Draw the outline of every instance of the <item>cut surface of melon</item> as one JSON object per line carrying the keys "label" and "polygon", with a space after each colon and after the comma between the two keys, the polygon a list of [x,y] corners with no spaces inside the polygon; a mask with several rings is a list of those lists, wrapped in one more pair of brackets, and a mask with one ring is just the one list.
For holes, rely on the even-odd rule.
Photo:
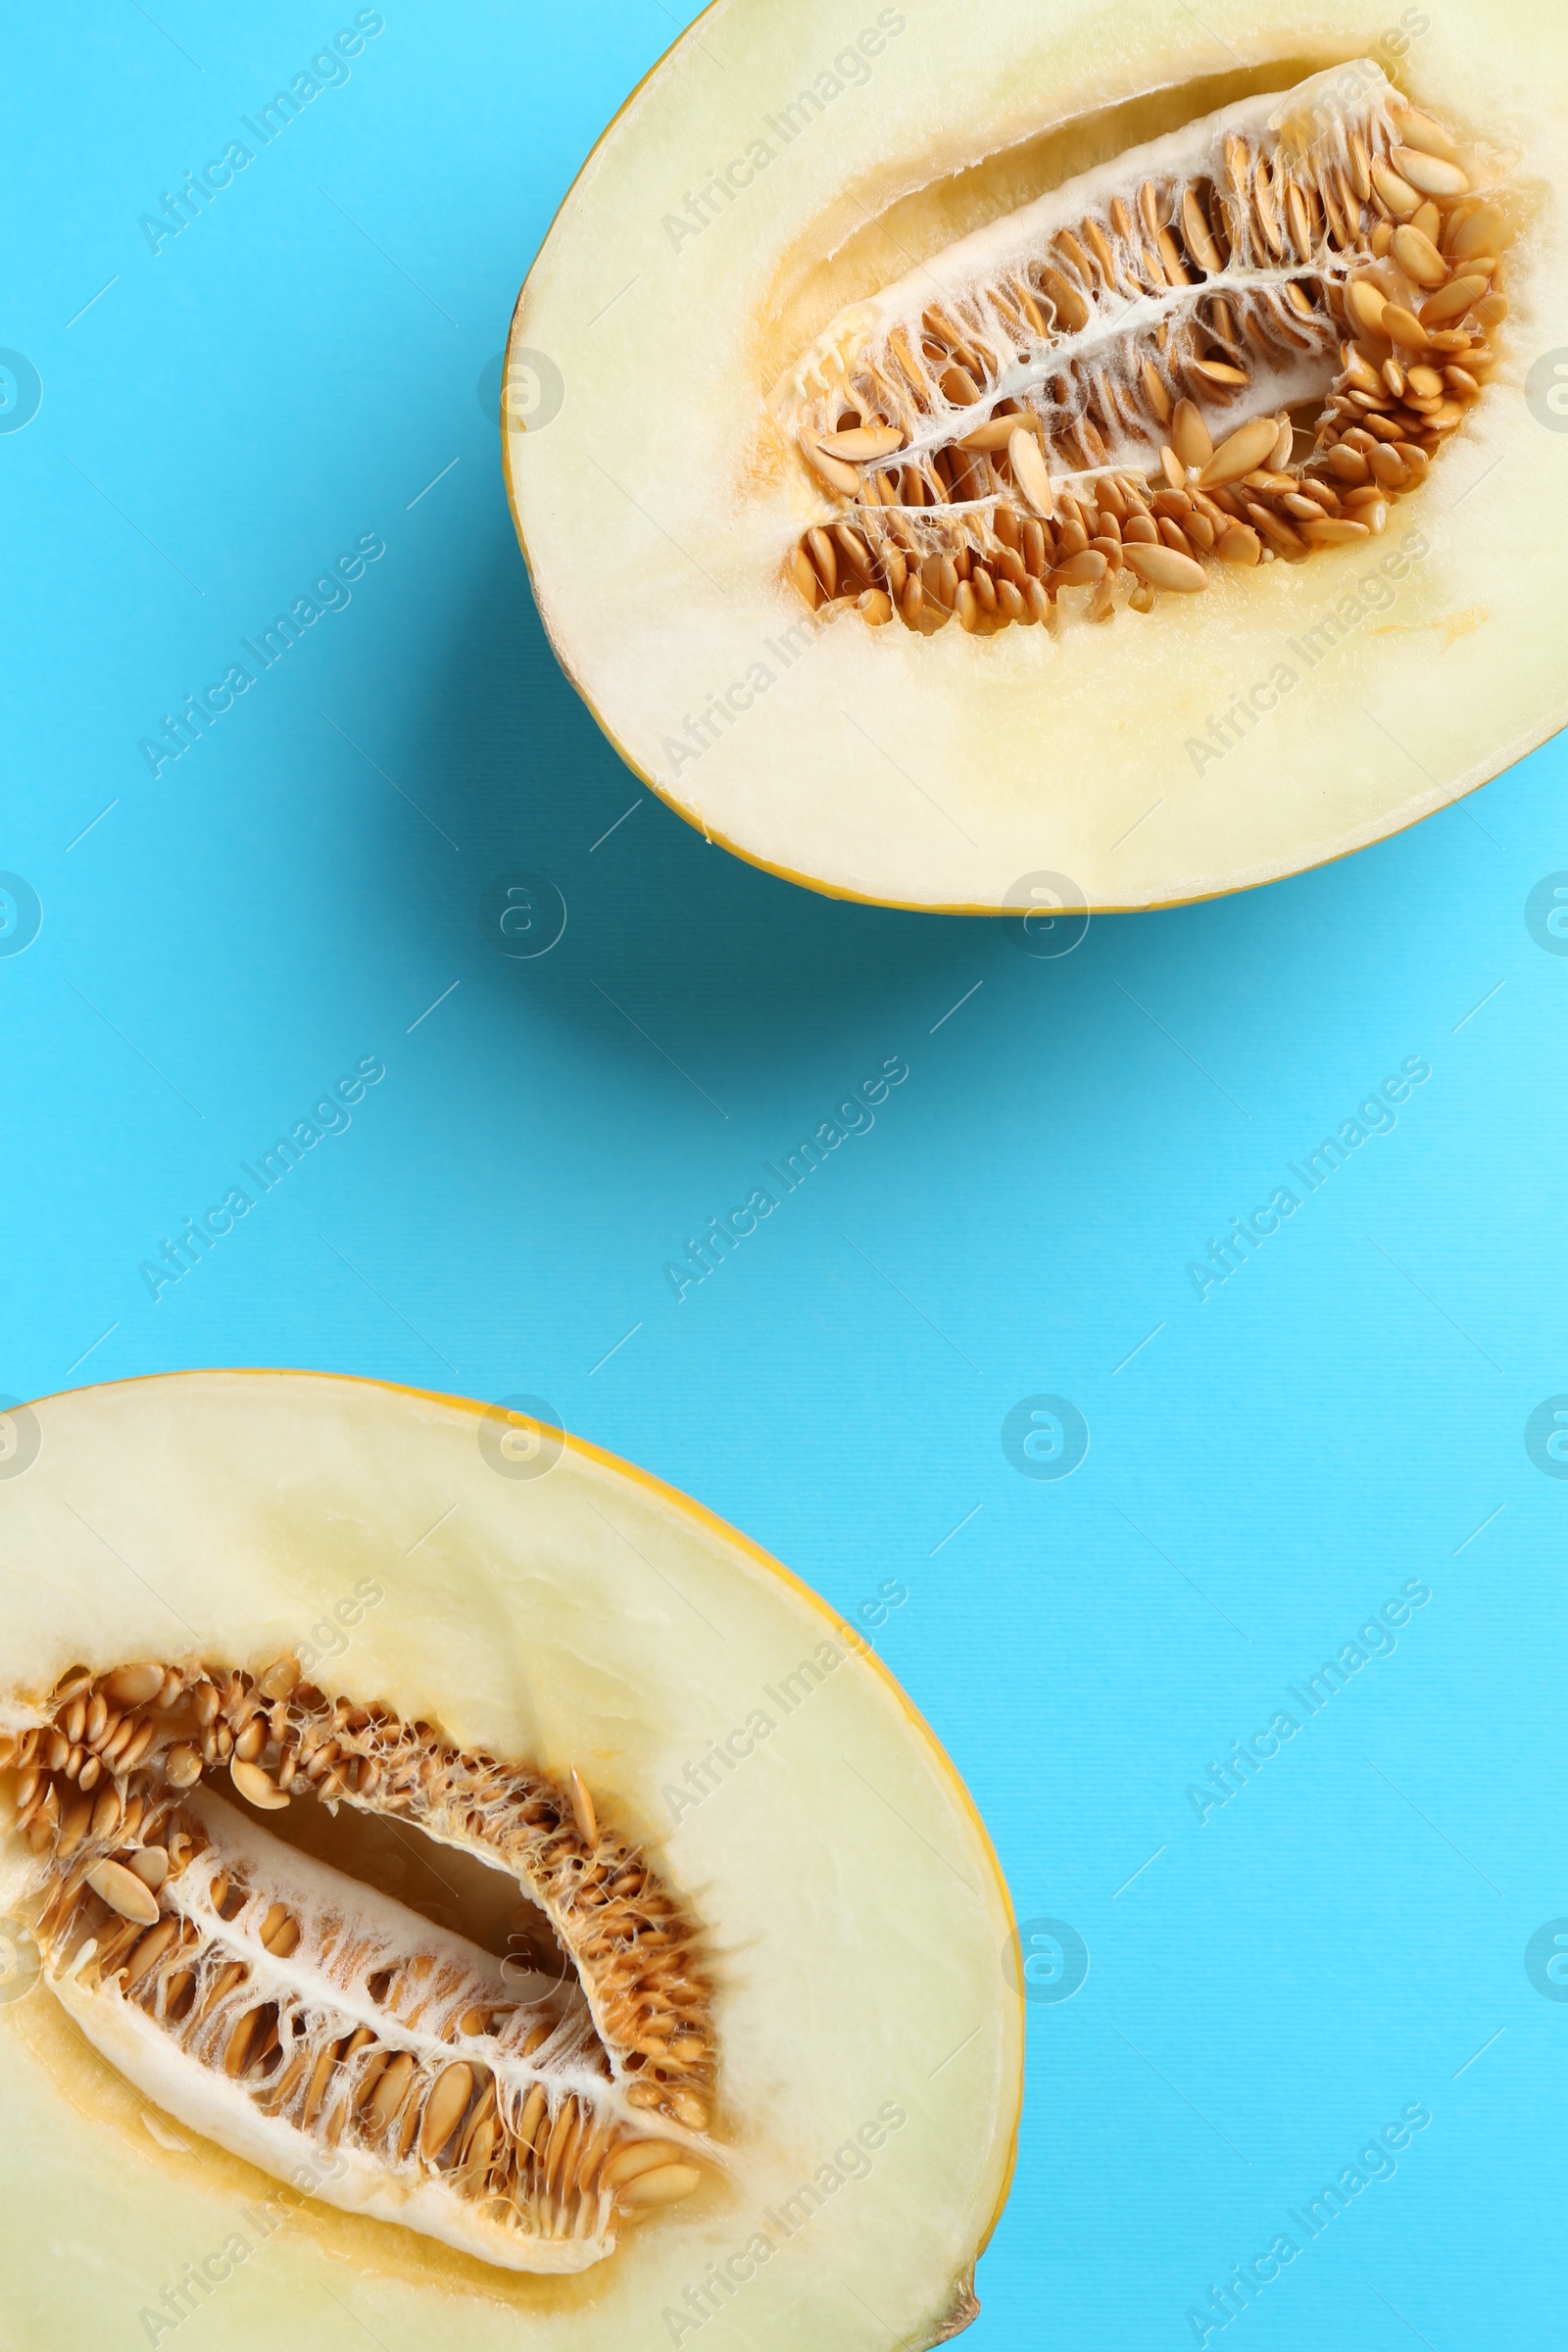
{"label": "cut surface of melon", "polygon": [[827,1],[718,0],[636,91],[570,191],[521,293],[511,338],[504,465],[540,614],[566,671],[627,761],[694,825],[755,862],[836,895],[957,912],[1165,906],[1276,878],[1364,846],[1448,804],[1555,732],[1568,712],[1553,614],[1568,582],[1568,452],[1530,370],[1568,336],[1568,216],[1553,160],[1568,138],[1568,24],[1542,0],[1501,0],[1393,37],[1368,0],[1344,0],[1307,35],[1288,12],[1227,2],[1217,16],[1000,0],[980,13],[939,0],[847,18]]}
{"label": "cut surface of melon", "polygon": [[862,1642],[786,1572],[697,1506],[578,1442],[523,1450],[520,1476],[480,1406],[322,1376],[184,1374],[52,1398],[32,1408],[41,1444],[24,1473],[0,1484],[0,2086],[14,2148],[0,2244],[16,2341],[92,2340],[136,2311],[151,2341],[218,2296],[226,2345],[275,2345],[279,2325],[317,2325],[323,2284],[365,2321],[438,2346],[678,2344],[722,2314],[728,2339],[749,2347],[931,2345],[974,2315],[973,2267],[1004,2199],[1017,2125],[1022,2033],[1011,1911],[989,1843],[951,1764]]}

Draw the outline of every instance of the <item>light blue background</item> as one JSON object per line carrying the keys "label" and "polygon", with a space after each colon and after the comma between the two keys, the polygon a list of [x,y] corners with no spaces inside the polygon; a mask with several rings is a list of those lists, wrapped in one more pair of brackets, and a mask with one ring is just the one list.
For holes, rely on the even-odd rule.
{"label": "light blue background", "polygon": [[[2,47],[11,108],[0,339],[39,370],[41,409],[1,440],[9,716],[0,858],[42,898],[40,936],[0,967],[7,1137],[1,1387],[18,1396],[182,1365],[302,1363],[491,1396],[522,1391],[744,1527],[848,1612],[892,1577],[909,1595],[874,1638],[961,1767],[995,1835],[1021,1919],[1070,1922],[1093,1958],[1075,1997],[1030,2004],[1029,2101],[1014,2197],[982,2268],[977,2352],[1189,2345],[1185,2315],[1410,2101],[1433,2123],[1237,2323],[1255,2349],[1543,2343],[1560,2330],[1568,2011],[1526,1980],[1527,1937],[1568,1908],[1562,1791],[1564,1485],[1527,1458],[1526,1416],[1568,1382],[1563,1314],[1561,1046],[1568,964],[1526,930],[1526,895],[1568,858],[1558,745],[1410,835],[1292,883],[1192,910],[1100,922],[1067,958],[1031,956],[1013,927],[861,909],[812,898],[707,847],[625,772],[559,673],[535,618],[478,390],[541,235],[592,141],[690,11],[388,2],[384,33],[156,257],[136,224],[355,12],[111,0],[11,19]],[[660,1269],[888,1055],[910,1068],[875,1121],[678,1306]],[[386,542],[352,596],[155,782],[136,744],[367,531]],[[388,1075],[208,1259],[153,1302],[137,1267],[366,1054]],[[1410,1054],[1432,1077],[1243,1269],[1200,1301],[1184,1267]],[[1231,1803],[1200,1823],[1185,1791],[1411,1577],[1432,1601]],[[520,867],[551,878],[569,912],[552,955],[509,962],[479,936],[481,893]],[[1093,1440],[1073,1477],[1026,1480],[1003,1456],[1004,1416],[1039,1391],[1073,1399]]]}

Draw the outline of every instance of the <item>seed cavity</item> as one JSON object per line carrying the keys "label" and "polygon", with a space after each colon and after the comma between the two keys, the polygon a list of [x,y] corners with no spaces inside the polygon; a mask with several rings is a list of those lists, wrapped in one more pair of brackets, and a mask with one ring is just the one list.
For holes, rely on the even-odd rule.
{"label": "seed cavity", "polygon": [[[574,2271],[612,2255],[621,2227],[693,2195],[725,2160],[710,2132],[717,2082],[710,1983],[700,1930],[637,1847],[616,1837],[576,1767],[561,1786],[529,1767],[451,1743],[434,1728],[308,1685],[291,1657],[254,1674],[227,1666],[134,1661],[94,1677],[76,1668],[42,1701],[6,1693],[34,1722],[0,1739],[19,1836],[32,1857],[25,1908],[46,1963],[46,1981],[91,2041],[184,2122],[291,2179],[309,2142],[322,2199],[397,2220],[513,2270]],[[376,1881],[411,1846],[434,1858],[404,1891],[444,1884],[461,1898],[439,1921]]]}
{"label": "seed cavity", "polygon": [[1475,186],[1482,166],[1446,124],[1410,105],[1367,60],[1245,102],[1074,180],[967,238],[833,323],[776,388],[773,412],[802,456],[804,480],[832,504],[790,549],[784,569],[810,609],[932,635],[956,618],[966,635],[992,635],[1014,622],[1058,627],[1062,591],[1082,591],[1091,620],[1206,589],[1218,564],[1242,571],[1376,537],[1484,393],[1495,367],[1494,337],[1508,314],[1502,270],[1513,215],[1503,194]]}

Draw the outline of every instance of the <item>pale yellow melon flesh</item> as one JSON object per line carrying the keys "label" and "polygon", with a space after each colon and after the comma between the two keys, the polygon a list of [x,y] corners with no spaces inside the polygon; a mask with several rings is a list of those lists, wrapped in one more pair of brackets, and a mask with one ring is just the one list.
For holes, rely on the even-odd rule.
{"label": "pale yellow melon flesh", "polygon": [[[543,1477],[499,1475],[478,1405],[311,1374],[186,1374],[64,1396],[35,1406],[42,1447],[26,1471],[0,1484],[0,1691],[11,1714],[78,1661],[99,1670],[135,1658],[213,1657],[255,1671],[299,1644],[338,1650],[319,1670],[337,1691],[438,1722],[454,1742],[530,1761],[564,1786],[575,1765],[622,1835],[642,1841],[707,1930],[715,1964],[721,2140],[730,2166],[686,2202],[641,2218],[609,2259],[579,2278],[518,2277],[384,2223],[298,2199],[138,2095],[78,2034],[45,1982],[0,2001],[0,2098],[10,2150],[0,2227],[5,2336],[20,2345],[120,2341],[212,2257],[207,2289],[184,2289],[215,2341],[248,2352],[343,2323],[328,2294],[383,2342],[561,2351],[686,2340],[693,2312],[724,2313],[725,2340],[749,2348],[927,2346],[969,2309],[971,2271],[1006,2193],[1018,2112],[1022,2029],[1010,1906],[985,1833],[940,1746],[876,1661],[808,1590],[722,1523],[652,1480],[572,1440]],[[687,1770],[761,1711],[774,1728],[708,1772],[710,1791],[692,1803]],[[10,1915],[31,1856],[0,1829],[0,1916]],[[334,1604],[365,1581],[387,1596],[333,1631]]]}
{"label": "pale yellow melon flesh", "polygon": [[[1158,5],[941,0],[849,18],[825,0],[718,0],[638,90],[581,172],[522,290],[510,348],[518,386],[559,381],[559,397],[518,396],[503,421],[508,482],[542,618],[566,670],[624,758],[693,824],[753,861],[834,894],[936,909],[989,911],[1027,906],[1030,877],[1058,875],[1096,908],[1159,906],[1260,883],[1363,847],[1450,803],[1551,735],[1568,713],[1555,616],[1568,587],[1568,439],[1524,388],[1537,358],[1568,342],[1568,203],[1555,163],[1568,145],[1568,20],[1545,0],[1489,0],[1389,45],[1386,8],[1346,0],[1313,24],[1237,0],[1196,17]],[[1378,542],[1215,578],[1206,596],[1161,598],[1153,613],[984,638],[809,619],[786,569],[802,532],[833,512],[778,423],[779,379],[837,316],[1068,178],[1222,107],[1363,56],[1483,152],[1518,193],[1522,225],[1509,251],[1498,374]],[[728,199],[710,192],[735,158]]]}

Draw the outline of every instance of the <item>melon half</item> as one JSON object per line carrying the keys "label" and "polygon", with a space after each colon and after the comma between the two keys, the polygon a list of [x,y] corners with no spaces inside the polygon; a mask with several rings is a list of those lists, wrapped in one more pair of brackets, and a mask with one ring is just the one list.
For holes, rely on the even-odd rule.
{"label": "melon half", "polygon": [[762,2351],[933,2346],[975,2315],[974,2267],[1007,2193],[1023,2056],[1021,1980],[1009,1902],[989,1840],[948,1758],[864,1642],[788,1573],[703,1509],[606,1454],[505,1409],[314,1374],[197,1372],[69,1394],[8,1415],[0,1463],[0,2093],[9,2149],[0,2230],[5,2352],[173,2336],[193,2316],[235,2352],[359,2323],[374,2341],[484,2352],[628,2352],[702,2338]]}
{"label": "melon half", "polygon": [[1466,794],[1557,730],[1568,713],[1558,620],[1568,589],[1568,18],[1556,0],[1487,0],[1444,11],[1337,0],[1307,12],[1231,0],[1195,12],[1158,1],[715,0],[633,94],[571,188],[523,287],[513,324],[502,419],[506,479],[540,615],[564,668],[628,764],[695,827],[753,862],[836,896],[954,912],[1150,907],[1280,878],[1380,839]]}

